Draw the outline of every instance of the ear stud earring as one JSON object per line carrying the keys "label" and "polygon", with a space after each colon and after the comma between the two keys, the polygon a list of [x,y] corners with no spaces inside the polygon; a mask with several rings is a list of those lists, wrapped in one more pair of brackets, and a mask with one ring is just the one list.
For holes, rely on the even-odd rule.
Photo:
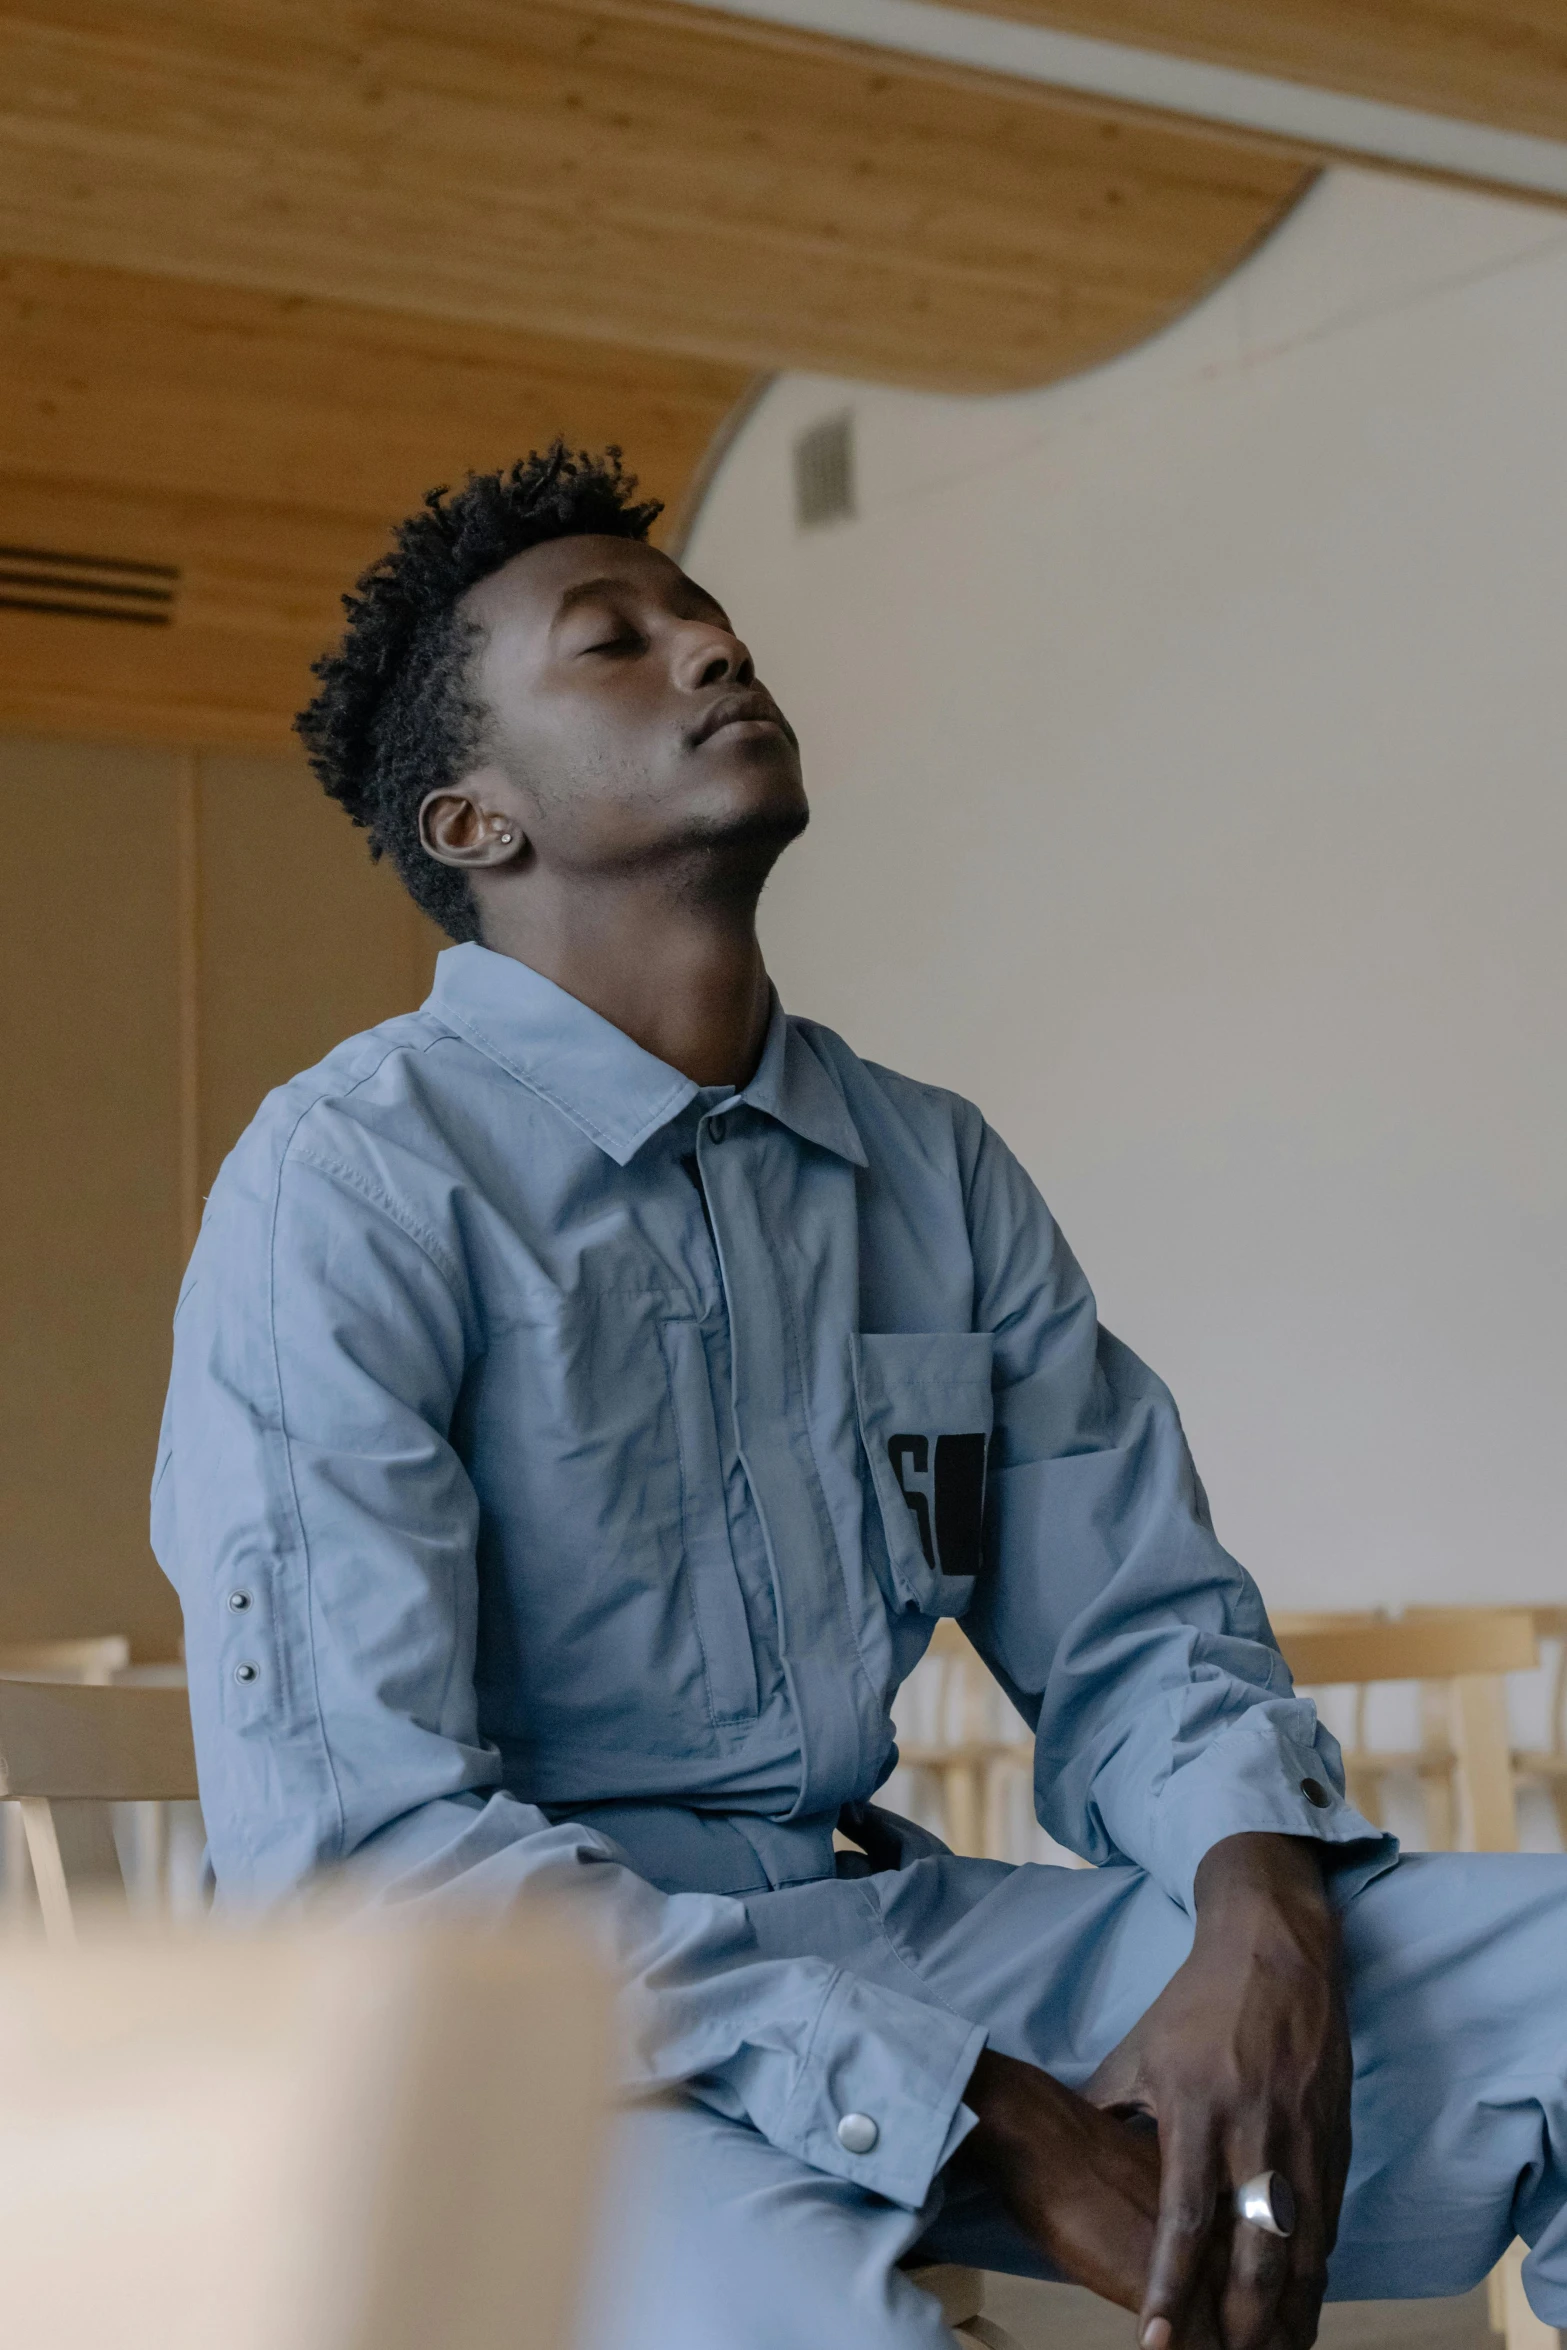
{"label": "ear stud earring", "polygon": [[513,834],[509,832],[505,832],[499,835],[500,842],[504,845],[510,845],[513,839]]}

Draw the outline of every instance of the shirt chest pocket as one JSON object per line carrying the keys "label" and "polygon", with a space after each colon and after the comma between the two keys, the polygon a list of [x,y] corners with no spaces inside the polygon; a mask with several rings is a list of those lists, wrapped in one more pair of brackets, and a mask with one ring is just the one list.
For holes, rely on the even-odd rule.
{"label": "shirt chest pocket", "polygon": [[878,1533],[885,1545],[885,1581],[894,1604],[929,1616],[960,1615],[969,1604],[980,1561],[986,1460],[993,1422],[992,1373],[993,1339],[986,1333],[862,1334],[856,1339],[856,1385],[861,1439],[878,1506],[868,1530],[874,1550]]}

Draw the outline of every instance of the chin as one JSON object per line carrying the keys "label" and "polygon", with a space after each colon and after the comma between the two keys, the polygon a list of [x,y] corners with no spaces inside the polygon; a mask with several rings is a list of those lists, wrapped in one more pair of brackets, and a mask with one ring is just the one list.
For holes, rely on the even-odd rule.
{"label": "chin", "polygon": [[668,852],[674,870],[683,874],[683,886],[694,901],[751,910],[780,854],[808,825],[809,807],[797,781],[791,789],[736,795],[726,807],[709,806],[694,814]]}
{"label": "chin", "polygon": [[725,780],[723,788],[715,789],[711,782],[688,811],[682,833],[689,846],[739,845],[771,838],[780,848],[804,830],[809,820],[809,808],[797,768],[791,759],[787,767],[767,769],[749,764]]}
{"label": "chin", "polygon": [[779,794],[694,823],[685,836],[689,848],[719,851],[771,846],[774,855],[803,832],[809,822],[809,808],[802,792]]}

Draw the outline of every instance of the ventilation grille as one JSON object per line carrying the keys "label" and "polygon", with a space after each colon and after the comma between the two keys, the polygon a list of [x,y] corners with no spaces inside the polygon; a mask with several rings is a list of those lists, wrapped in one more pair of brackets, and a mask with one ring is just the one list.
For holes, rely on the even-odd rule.
{"label": "ventilation grille", "polygon": [[142,626],[165,627],[173,622],[180,571],[171,565],[0,544],[0,608]]}
{"label": "ventilation grille", "polygon": [[855,512],[853,426],[852,413],[845,412],[826,419],[804,431],[794,444],[794,482],[797,525],[803,529],[852,518]]}

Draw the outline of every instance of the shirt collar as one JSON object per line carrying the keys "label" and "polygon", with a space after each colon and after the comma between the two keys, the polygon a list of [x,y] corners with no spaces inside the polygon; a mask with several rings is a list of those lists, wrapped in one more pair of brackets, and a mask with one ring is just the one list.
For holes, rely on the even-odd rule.
{"label": "shirt collar", "polygon": [[812,1048],[798,1026],[786,1017],[775,991],[768,1030],[758,1068],[738,1099],[769,1115],[802,1137],[861,1167],[869,1163],[837,1079]]}
{"label": "shirt collar", "polygon": [[[595,1011],[523,963],[472,942],[450,947],[439,955],[429,1008],[562,1113],[619,1165],[625,1166],[645,1142],[696,1098],[696,1084],[649,1053]],[[837,1081],[784,1013],[775,993],[761,1060],[750,1084],[733,1098],[766,1113],[804,1138],[862,1166],[867,1159]]]}

